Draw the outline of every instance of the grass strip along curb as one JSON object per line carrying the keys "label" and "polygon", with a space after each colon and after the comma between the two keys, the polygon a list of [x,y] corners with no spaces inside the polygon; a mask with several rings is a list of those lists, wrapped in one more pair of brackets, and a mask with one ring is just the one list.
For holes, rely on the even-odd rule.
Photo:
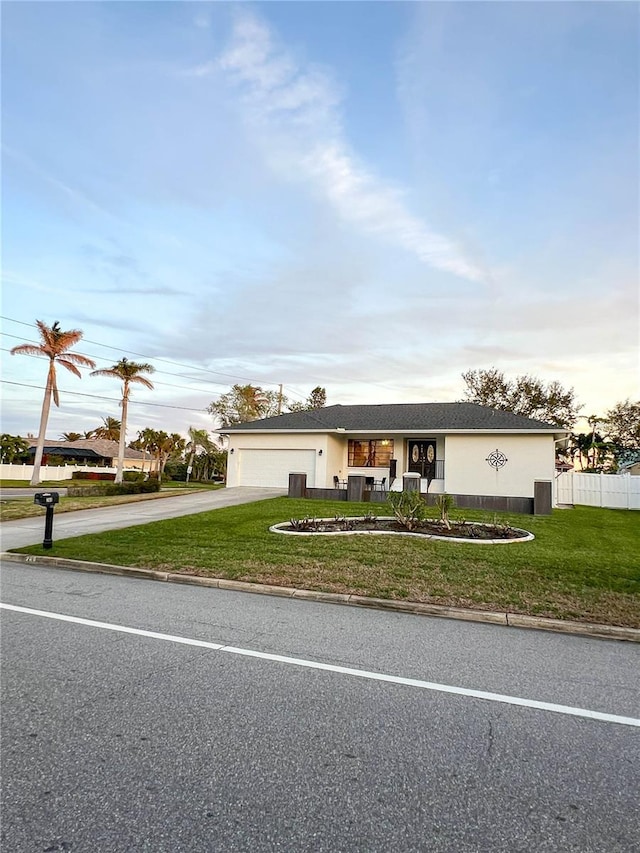
{"label": "grass strip along curb", "polygon": [[52,567],[60,569],[107,574],[173,583],[291,598],[296,599],[401,612],[419,615],[495,624],[504,626],[542,630],[607,639],[612,639],[640,643],[640,629],[541,617],[505,612],[487,611],[420,603],[375,598],[350,594],[332,593],[214,578],[155,570],[73,560],[65,558],[29,555],[6,552],[0,554],[0,558],[7,561]]}

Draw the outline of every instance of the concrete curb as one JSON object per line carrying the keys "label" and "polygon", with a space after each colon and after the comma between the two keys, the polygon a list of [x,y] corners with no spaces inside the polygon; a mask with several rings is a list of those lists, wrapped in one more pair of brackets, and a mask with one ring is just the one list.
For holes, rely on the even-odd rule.
{"label": "concrete curb", "polygon": [[206,577],[162,571],[80,561],[63,558],[1,552],[0,558],[7,561],[53,567],[65,570],[81,571],[108,574],[173,583],[299,599],[303,600],[377,609],[419,615],[494,624],[511,627],[550,631],[591,637],[640,643],[640,629],[581,622],[569,621],[504,612],[486,611],[414,602],[398,601],[347,594],[331,593]]}

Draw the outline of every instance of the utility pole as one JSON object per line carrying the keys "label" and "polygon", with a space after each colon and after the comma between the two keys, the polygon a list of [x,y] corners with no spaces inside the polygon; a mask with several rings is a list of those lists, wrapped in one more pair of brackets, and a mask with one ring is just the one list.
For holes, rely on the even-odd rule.
{"label": "utility pole", "polygon": [[283,394],[283,384],[279,385],[278,407],[277,413],[279,416],[282,412]]}

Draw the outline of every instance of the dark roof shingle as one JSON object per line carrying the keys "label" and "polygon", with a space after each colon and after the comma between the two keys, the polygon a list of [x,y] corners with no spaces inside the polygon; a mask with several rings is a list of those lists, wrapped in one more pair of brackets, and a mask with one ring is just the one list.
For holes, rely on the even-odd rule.
{"label": "dark roof shingle", "polygon": [[489,430],[502,431],[521,430],[534,432],[545,431],[564,432],[563,428],[537,420],[471,403],[454,403],[381,404],[375,405],[336,405],[310,411],[290,413],[222,428],[218,431],[224,433],[255,431],[334,431],[338,428],[349,432],[360,431],[404,431]]}

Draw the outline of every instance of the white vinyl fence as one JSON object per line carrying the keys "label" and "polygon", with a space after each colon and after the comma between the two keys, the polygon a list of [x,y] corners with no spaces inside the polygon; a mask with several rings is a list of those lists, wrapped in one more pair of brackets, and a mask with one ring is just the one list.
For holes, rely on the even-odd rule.
{"label": "white vinyl fence", "polygon": [[[88,472],[111,473],[116,473],[117,469],[113,467],[83,466],[68,465],[64,466],[41,466],[40,473],[40,479],[50,481],[71,479],[72,473],[76,471]],[[0,479],[13,480],[24,480],[29,481],[33,473],[33,465],[11,464],[4,463],[0,465]]]}
{"label": "white vinyl fence", "polygon": [[568,472],[557,476],[555,483],[557,504],[577,504],[609,508],[640,509],[640,477],[627,474],[610,474],[576,473]]}

